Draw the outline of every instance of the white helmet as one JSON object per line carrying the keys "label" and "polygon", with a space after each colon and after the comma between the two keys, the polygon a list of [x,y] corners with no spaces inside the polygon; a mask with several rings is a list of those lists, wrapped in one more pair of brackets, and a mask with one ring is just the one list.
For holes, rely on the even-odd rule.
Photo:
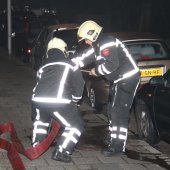
{"label": "white helmet", "polygon": [[78,39],[79,42],[85,39],[87,39],[93,42],[95,42],[97,39],[102,29],[103,28],[96,23],[96,22],[90,20],[88,21],[87,21],[81,24],[79,28],[77,33]]}
{"label": "white helmet", "polygon": [[47,49],[47,52],[51,49],[55,48],[61,50],[64,54],[67,59],[68,56],[67,45],[62,39],[54,37],[54,38],[49,41]]}

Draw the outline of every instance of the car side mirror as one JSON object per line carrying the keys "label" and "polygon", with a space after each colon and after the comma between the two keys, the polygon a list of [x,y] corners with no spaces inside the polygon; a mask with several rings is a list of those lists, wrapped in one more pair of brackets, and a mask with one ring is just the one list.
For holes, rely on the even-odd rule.
{"label": "car side mirror", "polygon": [[153,85],[164,85],[164,78],[161,76],[157,76],[159,77],[152,77],[149,81],[150,84]]}

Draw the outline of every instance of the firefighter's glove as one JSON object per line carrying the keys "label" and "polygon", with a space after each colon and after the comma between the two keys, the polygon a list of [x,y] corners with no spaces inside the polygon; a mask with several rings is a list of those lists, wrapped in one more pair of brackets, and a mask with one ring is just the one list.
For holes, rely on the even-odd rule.
{"label": "firefighter's glove", "polygon": [[95,68],[92,68],[89,73],[89,75],[96,76],[98,76],[95,71]]}

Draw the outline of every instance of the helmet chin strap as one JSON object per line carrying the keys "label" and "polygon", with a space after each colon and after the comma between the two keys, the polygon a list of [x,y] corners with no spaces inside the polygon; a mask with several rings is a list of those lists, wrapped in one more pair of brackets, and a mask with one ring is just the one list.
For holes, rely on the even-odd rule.
{"label": "helmet chin strap", "polygon": [[64,53],[66,59],[67,57],[68,59],[69,53],[69,52],[65,50],[63,53]]}

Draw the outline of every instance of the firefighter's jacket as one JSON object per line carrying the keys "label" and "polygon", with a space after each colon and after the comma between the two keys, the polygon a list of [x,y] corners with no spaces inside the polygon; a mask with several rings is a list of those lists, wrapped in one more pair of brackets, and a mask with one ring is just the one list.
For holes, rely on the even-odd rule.
{"label": "firefighter's jacket", "polygon": [[75,64],[75,66],[83,67],[88,65],[94,63],[96,70],[97,75],[103,75],[110,81],[115,83],[121,80],[125,79],[134,75],[137,74],[139,75],[139,69],[131,55],[123,43],[116,38],[112,36],[108,35],[105,35],[101,34],[97,41],[91,46],[82,53],[78,55],[74,58],[72,60]]}
{"label": "firefighter's jacket", "polygon": [[56,49],[50,49],[48,52],[48,57],[37,72],[37,83],[34,89],[33,90],[33,94],[32,99],[34,102],[49,103],[56,103],[69,104],[71,101],[78,102],[82,97],[84,86],[84,81],[80,70],[78,69],[74,70],[74,68],[70,61],[70,59],[66,59],[61,51]]}

